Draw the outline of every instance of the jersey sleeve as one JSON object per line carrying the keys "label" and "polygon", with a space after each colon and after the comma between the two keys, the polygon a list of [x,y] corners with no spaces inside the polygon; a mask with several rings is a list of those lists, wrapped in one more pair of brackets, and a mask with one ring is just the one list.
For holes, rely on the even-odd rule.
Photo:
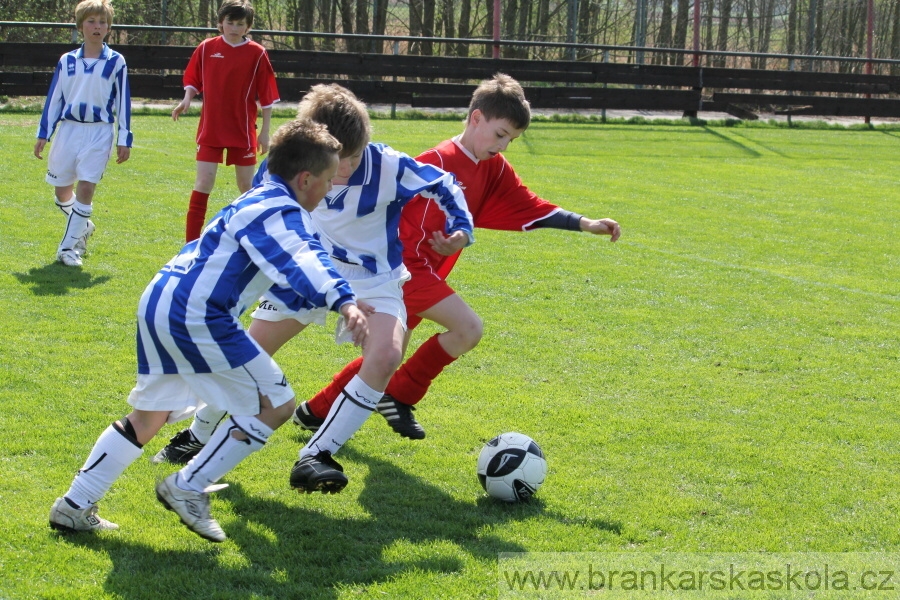
{"label": "jersey sleeve", "polygon": [[204,41],[195,49],[183,74],[183,87],[186,88],[190,87],[196,89],[198,94],[203,93],[202,58],[204,49],[207,42]]}
{"label": "jersey sleeve", "polygon": [[118,132],[117,137],[117,146],[133,147],[133,133],[130,128],[131,118],[131,102],[130,89],[127,71],[127,67],[123,55],[118,55],[118,60],[121,61],[121,67],[116,74],[115,81],[116,109],[116,115]]}
{"label": "jersey sleeve", "polygon": [[541,198],[527,188],[503,156],[499,155],[500,160],[498,172],[492,185],[493,190],[485,199],[475,216],[475,225],[481,228],[512,231],[526,231],[532,229],[535,222],[545,218],[558,211],[559,207]]}
{"label": "jersey sleeve", "polygon": [[257,88],[256,92],[260,103],[260,107],[264,109],[269,108],[280,100],[275,74],[267,53],[263,48],[263,51],[259,66],[257,81]]}
{"label": "jersey sleeve", "polygon": [[62,91],[61,78],[63,75],[64,56],[59,60],[50,85],[40,120],[37,135],[37,139],[45,139],[49,140],[53,135],[56,125],[61,117],[65,102]]}

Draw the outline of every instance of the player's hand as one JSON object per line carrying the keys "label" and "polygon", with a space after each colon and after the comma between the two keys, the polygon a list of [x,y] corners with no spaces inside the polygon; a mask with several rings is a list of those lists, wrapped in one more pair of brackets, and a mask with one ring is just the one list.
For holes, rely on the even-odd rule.
{"label": "player's hand", "polygon": [[615,220],[604,218],[605,219],[589,220],[586,219],[582,221],[582,230],[597,235],[610,235],[610,241],[614,242],[618,240],[621,234],[621,229],[619,225]]}
{"label": "player's hand", "polygon": [[117,159],[116,161],[118,165],[126,161],[130,158],[130,148],[126,146],[117,146]]}
{"label": "player's hand", "polygon": [[257,150],[260,155],[263,155],[267,153],[269,149],[269,136],[268,132],[262,132],[258,135],[257,142]]}
{"label": "player's hand", "polygon": [[468,237],[464,231],[457,231],[449,236],[445,236],[441,231],[434,231],[431,238],[428,241],[432,248],[441,255],[450,256],[465,248],[468,242]]}
{"label": "player's hand", "polygon": [[188,110],[190,102],[181,101],[173,110],[172,113],[172,117],[174,121],[177,121],[179,116],[180,115]]}
{"label": "player's hand", "polygon": [[344,319],[344,329],[350,333],[352,337],[354,345],[360,347],[364,347],[367,341],[369,333],[367,318],[364,312],[356,304],[345,304],[341,307],[340,311]]}
{"label": "player's hand", "polygon": [[34,147],[34,155],[39,159],[43,160],[42,153],[48,140],[44,139],[38,139]]}

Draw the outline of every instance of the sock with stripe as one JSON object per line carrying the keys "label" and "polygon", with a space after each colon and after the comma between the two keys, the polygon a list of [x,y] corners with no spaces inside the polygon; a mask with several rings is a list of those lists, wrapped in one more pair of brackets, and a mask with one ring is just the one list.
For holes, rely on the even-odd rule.
{"label": "sock with stripe", "polygon": [[55,203],[58,208],[68,217],[71,213],[73,206],[77,200],[74,194],[68,201],[64,202],[60,202],[58,198],[54,198]]}
{"label": "sock with stripe", "polygon": [[183,489],[201,492],[216,482],[249,455],[261,449],[274,431],[255,416],[237,416],[231,415],[217,427],[209,441],[204,447],[185,467],[180,470],[177,485]]}
{"label": "sock with stripe", "polygon": [[87,223],[92,214],[92,205],[87,205],[79,203],[74,203],[68,217],[66,229],[62,240],[57,251],[69,250],[73,249],[78,241],[84,234],[87,228]]}
{"label": "sock with stripe", "polygon": [[299,453],[301,459],[307,455],[314,455],[326,450],[334,454],[351,438],[373,412],[384,392],[372,389],[356,374],[342,391],[336,402],[332,406],[323,424]]}
{"label": "sock with stripe", "polygon": [[125,469],[141,456],[143,449],[134,438],[113,424],[107,427],[97,440],[83,467],[78,472],[65,496],[70,505],[77,504],[77,508],[84,508],[97,502],[106,494],[112,485]]}

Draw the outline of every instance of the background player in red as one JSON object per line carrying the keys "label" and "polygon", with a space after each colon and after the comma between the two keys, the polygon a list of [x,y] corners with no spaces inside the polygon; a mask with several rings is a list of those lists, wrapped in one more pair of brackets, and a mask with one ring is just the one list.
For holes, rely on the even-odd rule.
{"label": "background player in red", "polygon": [[[463,133],[423,153],[416,159],[454,173],[463,190],[476,227],[499,230],[524,231],[547,227],[611,236],[613,243],[621,235],[619,224],[611,219],[591,219],[565,210],[538,197],[525,186],[501,153],[512,141],[520,136],[530,124],[530,106],[520,85],[509,75],[498,74],[477,87],[471,100]],[[425,431],[412,415],[412,407],[423,398],[432,382],[445,367],[478,344],[482,335],[482,321],[474,311],[445,281],[460,254],[448,252],[447,237],[443,234],[445,217],[433,201],[420,197],[407,204],[401,213],[400,238],[403,244],[403,261],[413,277],[403,287],[404,302],[409,316],[404,351],[415,327],[425,318],[447,329],[426,340],[392,377],[377,408],[396,432],[412,439],[424,439]],[[346,366],[322,391],[296,409],[294,420],[299,426],[316,431],[339,392],[360,368],[363,359],[357,359]]]}
{"label": "background player in red", "polygon": [[[186,242],[198,238],[205,222],[208,199],[214,187],[218,165],[222,162],[224,153],[226,166],[234,165],[238,190],[243,193],[250,189],[257,159],[257,151],[264,154],[268,151],[270,122],[272,107],[279,99],[275,75],[264,47],[246,37],[253,23],[254,10],[250,2],[243,0],[225,0],[218,10],[218,29],[223,35],[205,40],[195,50],[184,73],[185,96],[172,112],[173,120],[189,109],[192,98],[201,93],[204,99],[197,134],[197,171],[186,219]],[[257,99],[261,107],[262,123],[257,136],[256,124],[258,115]]]}

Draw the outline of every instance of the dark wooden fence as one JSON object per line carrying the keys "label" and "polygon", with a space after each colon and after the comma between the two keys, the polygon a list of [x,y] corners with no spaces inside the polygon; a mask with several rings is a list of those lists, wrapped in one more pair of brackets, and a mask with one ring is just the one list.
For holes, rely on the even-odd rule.
{"label": "dark wooden fence", "polygon": [[[282,50],[270,50],[270,58],[276,71],[283,101],[298,101],[313,83],[340,82],[369,104],[396,104],[427,108],[465,108],[477,82],[497,72],[507,73],[521,82],[533,107],[540,109],[618,109],[679,111],[691,116],[704,111],[728,112],[741,118],[755,118],[759,109],[792,115],[880,117],[900,117],[900,76],[627,64],[599,62],[469,58]],[[194,48],[183,46],[117,46],[127,56],[133,97],[171,100],[183,98],[181,74]],[[40,96],[46,93],[58,57],[75,46],[66,44],[0,43],[0,94],[11,96]]]}

